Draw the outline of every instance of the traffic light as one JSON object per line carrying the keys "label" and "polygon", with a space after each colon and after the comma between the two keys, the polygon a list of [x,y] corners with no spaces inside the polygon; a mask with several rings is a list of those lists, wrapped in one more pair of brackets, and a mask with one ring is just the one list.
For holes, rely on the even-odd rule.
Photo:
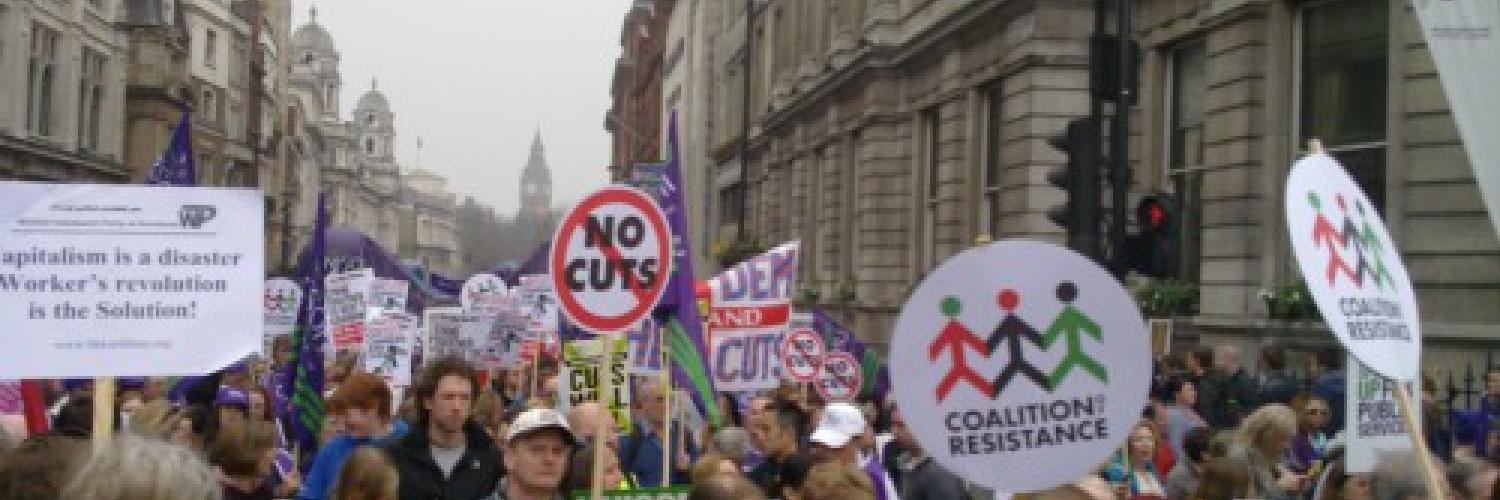
{"label": "traffic light", "polygon": [[1174,197],[1168,194],[1156,194],[1144,197],[1138,204],[1136,210],[1136,222],[1140,232],[1131,238],[1127,264],[1129,268],[1147,276],[1158,277],[1176,277],[1179,271],[1180,239],[1180,225],[1178,205]]}
{"label": "traffic light", "polygon": [[1050,145],[1061,152],[1065,158],[1065,165],[1048,173],[1047,179],[1049,183],[1063,190],[1067,200],[1062,204],[1053,207],[1046,213],[1050,221],[1067,230],[1067,242],[1069,247],[1097,260],[1100,255],[1099,215],[1100,211],[1100,175],[1097,145],[1093,139],[1095,132],[1093,119],[1079,118],[1068,122],[1062,133],[1047,140]]}

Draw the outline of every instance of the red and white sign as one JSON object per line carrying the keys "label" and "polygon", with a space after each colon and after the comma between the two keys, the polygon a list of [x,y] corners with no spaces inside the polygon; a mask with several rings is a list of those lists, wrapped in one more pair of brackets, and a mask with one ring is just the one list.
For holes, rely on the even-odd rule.
{"label": "red and white sign", "polygon": [[817,389],[824,400],[829,402],[844,401],[852,401],[856,398],[863,383],[861,370],[859,362],[850,354],[842,352],[825,354],[823,361],[822,368],[819,372],[816,384]]}
{"label": "red and white sign", "polygon": [[637,189],[621,186],[608,186],[592,193],[577,203],[563,218],[553,238],[549,258],[551,279],[563,312],[574,323],[593,333],[621,332],[650,313],[662,297],[671,273],[672,237],[662,209],[651,196]]}
{"label": "red and white sign", "polygon": [[789,378],[798,382],[813,382],[817,380],[826,350],[824,343],[817,332],[808,328],[799,328],[791,332],[786,336],[782,350],[784,372]]}

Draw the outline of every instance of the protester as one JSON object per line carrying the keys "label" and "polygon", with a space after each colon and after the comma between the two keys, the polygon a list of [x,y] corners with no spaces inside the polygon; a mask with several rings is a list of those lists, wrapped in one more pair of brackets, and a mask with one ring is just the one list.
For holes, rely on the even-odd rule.
{"label": "protester", "polygon": [[[1372,500],[1421,500],[1432,498],[1423,479],[1420,467],[1413,466],[1419,459],[1410,452],[1387,452],[1382,455],[1370,477],[1370,491]],[[1448,496],[1448,488],[1445,484],[1439,487],[1443,490],[1437,495]]]}
{"label": "protester", "polygon": [[917,441],[900,410],[896,409],[890,413],[890,425],[893,437],[889,452],[885,454],[883,461],[899,497],[904,500],[959,500],[967,498],[968,494],[961,479],[930,457]]}
{"label": "protester", "polygon": [[1422,414],[1421,421],[1429,451],[1445,462],[1450,462],[1454,460],[1454,448],[1452,422],[1449,414],[1445,412],[1436,395],[1437,388],[1434,379],[1429,375],[1423,375],[1421,389]]}
{"label": "protester", "polygon": [[[595,473],[595,454],[598,446],[592,441],[581,440],[572,455],[567,470],[567,478],[564,482],[567,490],[587,490],[592,488],[593,480]],[[636,486],[623,471],[617,458],[613,452],[605,452],[602,483],[603,490],[628,489]],[[570,428],[575,428],[570,423]]]}
{"label": "protester", "polygon": [[724,427],[713,433],[711,442],[714,450],[743,469],[751,452],[749,434],[744,428],[736,427]]}
{"label": "protester", "polygon": [[249,417],[250,398],[247,390],[231,385],[224,385],[218,390],[213,407],[213,413],[216,419],[211,427],[207,434],[209,444],[216,438],[218,429],[244,423]]}
{"label": "protester", "polygon": [[255,420],[269,422],[274,422],[275,418],[270,402],[271,400],[269,392],[262,386],[257,385],[248,389],[248,414],[250,419]]}
{"label": "protester", "polygon": [[762,500],[766,498],[756,486],[741,475],[718,475],[712,476],[702,481],[695,481],[687,496],[687,500]]}
{"label": "protester", "polygon": [[1160,406],[1158,420],[1161,424],[1164,436],[1178,462],[1183,461],[1185,436],[1194,429],[1205,427],[1208,425],[1195,409],[1198,396],[1194,383],[1183,374],[1167,378],[1163,383],[1161,394],[1164,403]]}
{"label": "protester", "polygon": [[230,423],[220,428],[214,442],[209,446],[209,459],[219,472],[219,480],[225,500],[271,500],[276,497],[268,480],[272,473],[272,457],[274,450],[274,431],[268,422],[250,420]]}
{"label": "protester", "polygon": [[870,428],[861,409],[846,403],[833,403],[823,408],[817,426],[809,438],[813,451],[814,457],[824,461],[831,460],[842,462],[865,471],[873,486],[878,499],[883,500],[894,500],[899,498],[887,472],[877,457],[863,453],[862,448],[867,441],[865,437]]}
{"label": "protester", "polygon": [[1447,469],[1448,484],[1456,491],[1455,497],[1468,500],[1492,500],[1500,473],[1494,464],[1475,458],[1465,458],[1454,461]]}
{"label": "protester", "polygon": [[1203,379],[1209,375],[1210,368],[1213,364],[1214,350],[1207,346],[1200,346],[1191,352],[1184,359],[1185,366],[1190,377],[1196,384],[1201,386]]}
{"label": "protester", "polygon": [[384,453],[373,447],[361,447],[350,453],[340,470],[329,496],[330,500],[397,500],[399,475]]}
{"label": "protester", "polygon": [[116,435],[108,444],[95,447],[74,471],[71,479],[56,498],[62,499],[115,500],[218,500],[222,498],[221,488],[208,464],[196,453],[185,447],[127,434]]}
{"label": "protester", "polygon": [[13,500],[54,500],[61,498],[60,491],[69,479],[69,472],[87,455],[89,444],[87,440],[56,434],[41,434],[25,438],[0,459],[0,499]]}
{"label": "protester", "polygon": [[1232,447],[1227,461],[1244,468],[1249,481],[1249,490],[1246,494],[1235,498],[1256,498],[1272,500],[1291,500],[1303,489],[1306,477],[1297,473],[1283,470],[1279,465],[1283,456],[1290,448],[1297,426],[1296,412],[1284,405],[1274,404],[1262,407],[1245,418],[1238,429],[1235,443]]}
{"label": "protester", "polygon": [[[383,446],[400,474],[400,499],[405,500],[424,500],[439,498],[445,500],[475,500],[484,498],[494,491],[501,475],[500,454],[493,441],[472,417],[472,405],[480,388],[477,372],[469,365],[459,358],[442,358],[429,361],[413,390],[423,406],[419,423],[399,439]],[[522,423],[518,420],[507,441],[512,441]]]}
{"label": "protester", "polygon": [[750,471],[746,477],[759,486],[768,497],[776,498],[783,494],[783,468],[791,458],[799,453],[799,438],[803,435],[808,424],[805,414],[792,401],[780,400],[773,403],[752,433],[758,435],[758,440],[764,444],[764,457],[760,464]]}
{"label": "protester", "polygon": [[410,431],[404,424],[392,421],[392,393],[382,378],[367,373],[357,372],[348,376],[332,398],[339,404],[329,412],[337,414],[344,430],[321,446],[309,469],[302,489],[298,496],[299,500],[319,500],[327,498],[333,483],[343,463],[352,451],[361,446],[380,446],[394,442]]}
{"label": "protester", "polygon": [[592,443],[602,425],[605,430],[605,444],[612,452],[618,455],[619,447],[618,427],[612,413],[595,401],[586,401],[573,406],[568,412],[568,421],[570,428],[582,443]]}
{"label": "protester", "polygon": [[1150,421],[1142,420],[1135,425],[1128,437],[1125,445],[1114,461],[1105,471],[1106,479],[1110,482],[1129,499],[1165,499],[1165,490],[1153,459],[1155,457],[1158,434]]}
{"label": "protester", "polygon": [[128,420],[124,421],[122,430],[144,437],[157,439],[184,445],[190,445],[191,430],[181,410],[172,406],[164,400],[157,400],[146,404],[131,414]]}
{"label": "protester", "polygon": [[494,391],[500,399],[501,405],[506,412],[514,412],[518,413],[523,410],[528,398],[528,389],[525,377],[524,368],[518,367],[502,370],[499,377],[494,381]]}
{"label": "protester", "polygon": [[1186,433],[1182,443],[1184,452],[1166,478],[1164,484],[1165,496],[1170,499],[1186,499],[1200,488],[1204,469],[1212,459],[1223,455],[1225,446],[1221,443],[1218,450],[1210,450],[1214,431],[1206,427],[1197,427]]}
{"label": "protester", "polygon": [[1269,404],[1276,403],[1290,405],[1294,397],[1301,392],[1300,385],[1294,376],[1286,372],[1288,364],[1286,349],[1282,346],[1273,344],[1262,347],[1260,353],[1260,360],[1259,391],[1258,400],[1259,404]]}
{"label": "protester", "polygon": [[[518,416],[505,439],[504,455],[505,477],[499,481],[496,496],[496,500],[563,499],[562,489],[570,454],[577,442],[563,415],[550,408],[529,409]],[[415,500],[428,497],[403,497],[404,500]]]}
{"label": "protester", "polygon": [[504,409],[498,395],[490,391],[482,391],[474,404],[474,419],[492,439],[499,440],[503,435],[500,430],[504,423]]}
{"label": "protester", "polygon": [[1315,494],[1313,500],[1372,500],[1373,496],[1370,487],[1370,476],[1366,474],[1346,474],[1342,458],[1332,462],[1326,474],[1327,478],[1321,489],[1321,494]]}
{"label": "protester", "polygon": [[167,399],[168,387],[168,380],[164,377],[147,377],[142,392],[143,401],[147,403],[158,401],[164,401]]}
{"label": "protester", "polygon": [[558,379],[557,374],[549,371],[540,376],[540,381],[535,396],[528,400],[528,405],[549,408],[554,408],[557,403]]}
{"label": "protester", "polygon": [[1235,345],[1221,345],[1214,352],[1214,365],[1209,374],[1196,386],[1199,394],[1198,402],[1199,414],[1213,427],[1226,428],[1235,426],[1251,411],[1256,407],[1259,390],[1255,381],[1241,366],[1241,350]]}
{"label": "protester", "polygon": [[1301,474],[1307,474],[1312,466],[1323,458],[1329,443],[1329,438],[1323,431],[1327,428],[1331,410],[1327,401],[1318,396],[1310,394],[1303,394],[1296,397],[1292,406],[1299,418],[1297,432],[1283,461],[1289,470]]}
{"label": "protester", "polygon": [[[639,416],[630,434],[619,439],[619,459],[625,470],[643,486],[657,486],[661,484],[663,461],[666,456],[660,436],[664,434],[667,421],[666,395],[660,384],[654,381],[648,381],[640,386],[636,396],[639,406]],[[680,424],[673,423],[670,430],[671,458],[671,476],[668,484],[687,484],[689,471],[694,457],[699,454],[697,444],[690,433],[685,432]]]}
{"label": "protester", "polygon": [[1345,405],[1346,375],[1343,363],[1346,354],[1341,348],[1333,347],[1320,350],[1315,353],[1311,367],[1314,381],[1310,392],[1320,397],[1330,405],[1330,418],[1326,432],[1331,435],[1336,435],[1344,429],[1345,422],[1344,411]]}
{"label": "protester", "polygon": [[821,462],[811,467],[800,491],[802,500],[877,500],[876,490],[867,474],[862,470],[848,463],[834,460]]}

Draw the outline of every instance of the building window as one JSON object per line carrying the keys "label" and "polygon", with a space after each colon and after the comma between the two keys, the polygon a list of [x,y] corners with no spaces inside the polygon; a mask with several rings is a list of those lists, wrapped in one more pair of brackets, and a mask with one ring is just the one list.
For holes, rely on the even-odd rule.
{"label": "building window", "polygon": [[1183,45],[1171,53],[1170,99],[1167,104],[1168,130],[1168,173],[1181,207],[1180,235],[1181,239],[1180,248],[1181,276],[1188,281],[1198,281],[1201,259],[1202,219],[1202,202],[1201,190],[1203,175],[1204,117],[1206,89],[1206,46],[1200,39]]}
{"label": "building window", "polygon": [[920,235],[918,239],[917,260],[919,271],[924,274],[935,264],[938,196],[940,175],[942,130],[941,129],[941,105],[925,110],[921,115],[922,149],[921,181],[920,185],[919,206],[921,222],[919,227]]}
{"label": "building window", "polygon": [[106,60],[103,54],[90,48],[82,48],[79,93],[78,145],[81,150],[98,151],[104,91],[103,85]]}
{"label": "building window", "polygon": [[57,60],[58,32],[37,21],[32,27],[31,38],[31,52],[28,64],[27,129],[38,136],[54,136],[56,126],[54,112],[54,91],[58,69]]}
{"label": "building window", "polygon": [[204,88],[201,92],[199,107],[199,115],[202,120],[211,124],[217,124],[217,104],[215,91],[211,88]]}
{"label": "building window", "polygon": [[367,138],[365,144],[365,150],[366,154],[374,154],[375,141],[371,138]]}
{"label": "building window", "polygon": [[854,279],[856,272],[858,247],[861,228],[861,215],[859,208],[861,193],[860,171],[861,165],[861,131],[854,131],[848,139],[843,188],[844,201],[843,248],[843,260],[842,279]]}
{"label": "building window", "polygon": [[205,30],[204,61],[204,65],[209,68],[216,68],[217,43],[217,32],[211,29]]}
{"label": "building window", "polygon": [[981,203],[979,209],[978,228],[981,233],[997,239],[1001,235],[999,226],[1001,178],[1003,170],[1002,155],[1004,144],[1003,128],[1004,122],[1003,111],[1004,91],[1002,82],[996,82],[984,89],[984,117],[983,166],[981,174]]}
{"label": "building window", "polygon": [[1311,4],[1300,10],[1301,43],[1299,71],[1299,142],[1305,144],[1308,139],[1319,139],[1329,153],[1340,161],[1381,212],[1384,208],[1385,192],[1387,89],[1389,10],[1387,0],[1341,0]]}

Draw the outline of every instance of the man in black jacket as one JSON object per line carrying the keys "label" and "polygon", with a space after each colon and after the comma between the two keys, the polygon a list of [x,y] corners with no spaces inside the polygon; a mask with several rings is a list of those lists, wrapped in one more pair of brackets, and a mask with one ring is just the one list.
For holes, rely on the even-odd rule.
{"label": "man in black jacket", "polygon": [[899,408],[891,414],[891,430],[894,438],[884,456],[884,464],[897,490],[900,500],[956,500],[970,498],[961,478],[937,463],[925,453],[906,424]]}
{"label": "man in black jacket", "polygon": [[400,499],[405,500],[478,500],[486,498],[494,492],[502,474],[500,454],[492,439],[472,418],[472,405],[480,387],[477,374],[468,364],[458,358],[442,358],[429,363],[415,389],[417,398],[422,404],[421,420],[401,439],[384,447],[400,474]]}
{"label": "man in black jacket", "polygon": [[1214,368],[1201,383],[1199,388],[1199,413],[1211,427],[1225,429],[1237,426],[1239,422],[1259,405],[1259,383],[1242,368],[1240,348],[1233,345],[1219,345],[1214,352]]}

